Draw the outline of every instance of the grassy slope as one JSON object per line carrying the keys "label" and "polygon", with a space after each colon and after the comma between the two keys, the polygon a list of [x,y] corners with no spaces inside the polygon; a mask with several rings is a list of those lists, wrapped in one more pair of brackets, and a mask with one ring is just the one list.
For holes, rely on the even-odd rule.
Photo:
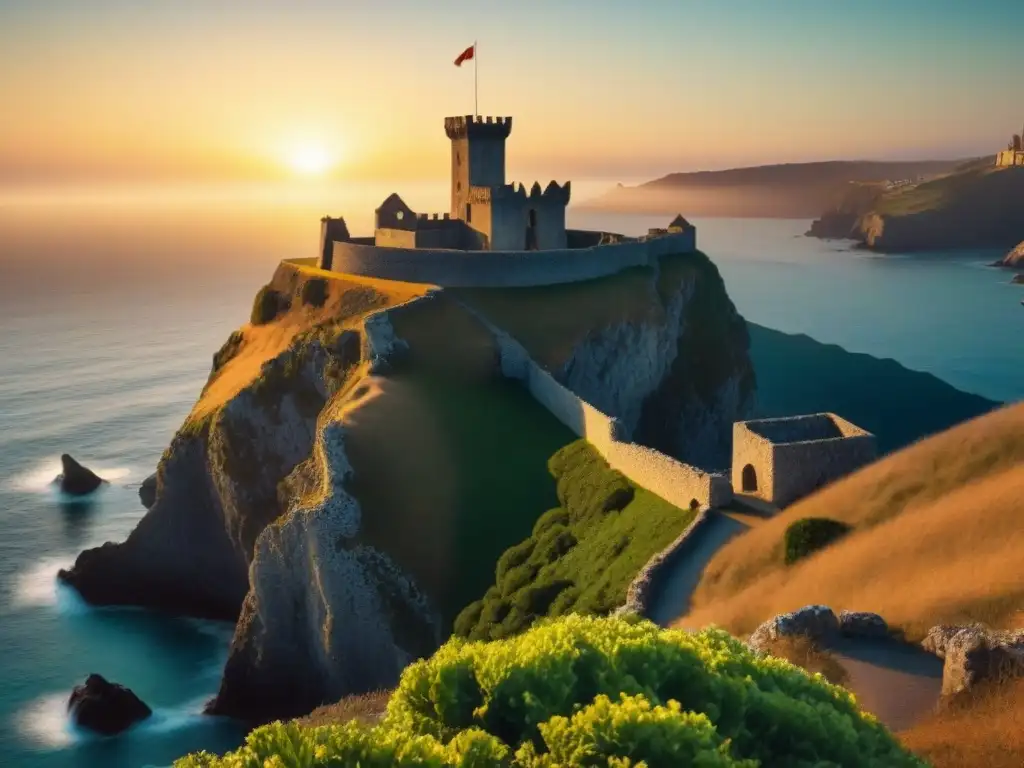
{"label": "grassy slope", "polygon": [[386,378],[371,377],[366,383],[380,392],[346,414],[346,449],[355,472],[349,487],[366,511],[361,539],[385,549],[433,595],[449,619],[488,587],[497,557],[511,544],[528,534],[537,517],[556,502],[554,484],[546,469],[547,457],[576,437],[528,395],[520,385],[502,378],[497,367],[497,353],[491,336],[480,323],[444,295],[435,295],[430,301],[405,306],[391,316],[397,335],[410,343],[409,359]]}
{"label": "grassy slope", "polygon": [[[767,617],[812,603],[825,603],[837,609],[875,610],[916,639],[935,623],[981,621],[1000,627],[1020,622],[1024,615],[1024,574],[1018,566],[1024,546],[1024,527],[1020,523],[1024,500],[1024,404],[1003,408],[921,442],[872,465],[806,499],[725,546],[709,564],[695,593],[692,612],[681,621],[688,626],[716,623],[736,633],[747,633]],[[783,531],[792,520],[816,515],[851,523],[856,529],[842,541],[787,569],[782,562]]]}
{"label": "grassy slope", "polygon": [[[287,349],[299,335],[322,323],[343,328],[358,328],[363,318],[371,311],[401,304],[427,292],[430,286],[347,276],[322,271],[303,262],[311,260],[284,261],[277,269],[269,285],[291,299],[291,308],[266,325],[244,325],[218,355],[223,356],[219,369],[212,374],[186,423],[186,427],[194,427],[217,411],[220,407],[259,377],[261,366]],[[327,282],[327,298],[322,308],[304,305],[300,298],[303,284],[313,278],[324,278]]]}
{"label": "grassy slope", "polygon": [[517,288],[473,288],[449,289],[452,294],[484,314],[495,324],[515,337],[530,353],[537,362],[551,370],[558,370],[568,358],[573,348],[583,341],[590,332],[617,323],[653,320],[661,317],[661,308],[652,289],[652,270],[638,267],[610,276],[572,284]]}
{"label": "grassy slope", "polygon": [[833,411],[874,433],[882,453],[897,450],[925,436],[939,432],[989,411],[998,404],[982,397],[962,392],[929,374],[909,370],[890,359],[879,359],[866,354],[851,353],[836,345],[820,343],[802,334],[792,335],[748,323],[751,345],[750,352],[757,375],[757,408],[759,417],[784,416],[802,412]]}
{"label": "grassy slope", "polygon": [[474,639],[497,639],[525,630],[536,617],[570,612],[606,614],[624,602],[628,586],[651,556],[668,546],[693,519],[695,512],[674,507],[653,494],[632,484],[607,464],[588,443],[580,439],[553,456],[549,465],[558,482],[559,507],[551,510],[538,520],[532,535],[504,553],[495,572],[495,582],[481,600],[467,607],[456,623],[456,632]]}

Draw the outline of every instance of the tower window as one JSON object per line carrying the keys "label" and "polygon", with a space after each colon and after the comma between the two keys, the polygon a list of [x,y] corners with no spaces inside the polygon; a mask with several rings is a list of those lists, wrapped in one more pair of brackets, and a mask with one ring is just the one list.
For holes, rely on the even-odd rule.
{"label": "tower window", "polygon": [[469,203],[466,204],[465,219],[467,223],[472,222],[472,205]]}

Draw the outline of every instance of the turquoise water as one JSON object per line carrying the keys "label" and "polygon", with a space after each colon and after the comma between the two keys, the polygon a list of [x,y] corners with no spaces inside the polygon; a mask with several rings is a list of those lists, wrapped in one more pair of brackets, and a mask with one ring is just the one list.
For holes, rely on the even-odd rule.
{"label": "turquoise water", "polygon": [[[200,748],[223,750],[239,742],[234,726],[199,716],[203,701],[214,693],[232,629],[228,626],[158,617],[138,610],[92,610],[55,585],[55,573],[85,547],[126,537],[142,513],[136,487],[150,472],[205,381],[212,354],[247,316],[254,291],[268,278],[277,258],[297,254],[257,235],[263,222],[254,218],[250,233],[221,238],[209,227],[186,239],[187,221],[167,215],[162,236],[123,240],[124,231],[81,225],[72,252],[49,230],[39,230],[39,260],[25,256],[34,241],[32,231],[0,220],[0,403],[0,762],[11,768],[168,765],[177,755]],[[1023,289],[1007,284],[1009,275],[980,266],[995,254],[878,259],[840,251],[842,246],[799,237],[808,222],[699,220],[701,246],[718,263],[737,307],[752,321],[787,332],[798,332],[932,373],[966,390],[1000,400],[1024,398]],[[114,740],[89,739],[69,728],[63,706],[70,689],[93,671],[133,688],[157,712],[151,722]],[[66,503],[48,488],[62,452],[69,452],[112,482],[87,505]],[[636,233],[664,221],[604,216],[599,226]],[[300,254],[315,242],[315,214],[304,223]],[[573,215],[575,226],[596,225],[592,217]],[[192,261],[177,257],[167,243],[174,242]],[[103,266],[104,257],[121,258],[116,268]]]}

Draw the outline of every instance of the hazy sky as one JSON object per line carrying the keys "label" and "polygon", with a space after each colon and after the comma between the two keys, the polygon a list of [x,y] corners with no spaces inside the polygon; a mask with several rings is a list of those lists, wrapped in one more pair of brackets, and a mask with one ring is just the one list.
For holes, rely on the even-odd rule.
{"label": "hazy sky", "polygon": [[473,111],[473,67],[454,68],[452,60],[478,39],[480,112],[515,115],[508,165],[523,178],[642,177],[673,171],[816,159],[968,156],[995,152],[1024,121],[1024,64],[1018,3],[983,0],[421,0],[0,0],[0,181],[271,177],[294,174],[296,164],[325,162],[337,178],[423,178],[448,175],[443,116]]}

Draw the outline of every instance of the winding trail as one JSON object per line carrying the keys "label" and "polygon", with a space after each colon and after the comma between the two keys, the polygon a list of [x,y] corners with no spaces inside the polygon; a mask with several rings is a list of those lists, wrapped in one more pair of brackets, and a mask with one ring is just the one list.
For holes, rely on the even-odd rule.
{"label": "winding trail", "polygon": [[[892,731],[906,729],[933,710],[941,695],[943,661],[917,647],[895,641],[860,638],[840,638],[824,649],[846,670],[848,677],[845,687],[853,693],[864,710],[872,713]],[[731,506],[709,512],[707,520],[672,557],[669,569],[656,589],[647,616],[661,626],[670,626],[688,613],[691,599],[703,572],[718,550],[735,537],[778,513],[778,508],[752,497],[739,495]]]}

